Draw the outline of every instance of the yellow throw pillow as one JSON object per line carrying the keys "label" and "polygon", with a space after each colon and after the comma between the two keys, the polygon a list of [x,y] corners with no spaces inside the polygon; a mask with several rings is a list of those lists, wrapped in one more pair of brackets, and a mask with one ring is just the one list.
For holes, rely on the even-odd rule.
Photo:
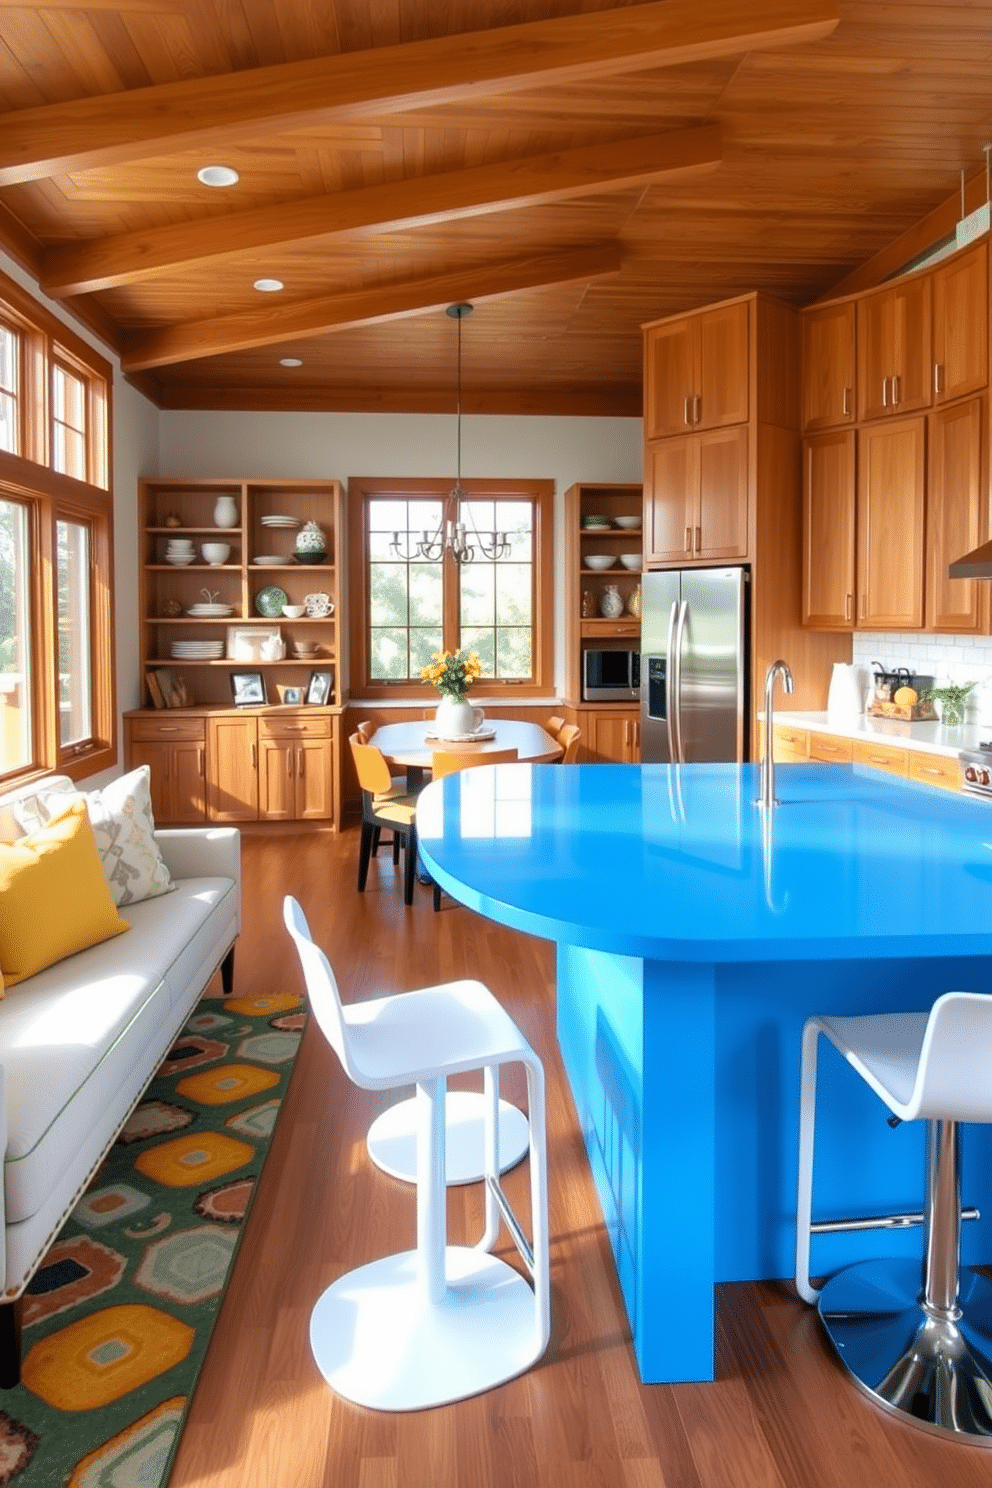
{"label": "yellow throw pillow", "polygon": [[69,955],[127,931],[129,924],[119,916],[102,865],[83,797],[46,826],[11,844],[0,844],[0,967],[7,988]]}

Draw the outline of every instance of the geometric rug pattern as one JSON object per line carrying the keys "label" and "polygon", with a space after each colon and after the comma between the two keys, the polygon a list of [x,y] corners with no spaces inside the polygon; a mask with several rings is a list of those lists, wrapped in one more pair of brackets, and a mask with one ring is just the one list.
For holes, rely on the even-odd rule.
{"label": "geometric rug pattern", "polygon": [[21,1384],[0,1394],[0,1488],[159,1488],[167,1479],[189,1399],[202,1363],[306,1023],[302,997],[290,993],[249,998],[204,997],[174,1044],[144,1096],[33,1278],[24,1300]]}

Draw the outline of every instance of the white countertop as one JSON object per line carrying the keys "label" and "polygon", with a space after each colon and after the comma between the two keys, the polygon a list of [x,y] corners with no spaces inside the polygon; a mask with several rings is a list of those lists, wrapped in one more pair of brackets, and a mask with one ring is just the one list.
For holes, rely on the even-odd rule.
{"label": "white countertop", "polygon": [[950,728],[936,722],[912,722],[866,715],[840,722],[828,719],[827,712],[802,712],[776,708],[774,722],[857,740],[884,741],[911,749],[957,758],[961,750],[977,748],[979,740],[988,741],[992,736],[992,726],[968,724]]}

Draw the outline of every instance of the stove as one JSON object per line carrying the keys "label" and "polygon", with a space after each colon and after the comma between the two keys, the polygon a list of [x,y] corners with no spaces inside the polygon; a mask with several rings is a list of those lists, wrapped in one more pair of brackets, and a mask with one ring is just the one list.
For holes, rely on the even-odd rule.
{"label": "stove", "polygon": [[986,742],[981,740],[976,749],[959,752],[959,758],[962,768],[962,791],[987,798],[992,799],[992,740]]}

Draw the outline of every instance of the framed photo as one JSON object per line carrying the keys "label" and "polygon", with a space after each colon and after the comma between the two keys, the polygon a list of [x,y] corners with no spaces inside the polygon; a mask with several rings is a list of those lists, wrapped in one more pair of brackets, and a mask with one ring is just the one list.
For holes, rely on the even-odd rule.
{"label": "framed photo", "polygon": [[267,701],[264,678],[262,672],[231,672],[231,685],[235,706],[258,706],[265,705]]}
{"label": "framed photo", "polygon": [[311,705],[325,705],[329,700],[334,674],[330,671],[313,671],[311,675],[306,694],[306,704]]}
{"label": "framed photo", "polygon": [[300,705],[303,701],[303,688],[294,686],[287,686],[282,689],[282,700],[285,705]]}
{"label": "framed photo", "polygon": [[280,626],[261,626],[255,625],[251,627],[227,626],[226,659],[234,661],[257,662],[263,659],[262,650],[264,644],[274,638],[278,640],[281,636]]}

